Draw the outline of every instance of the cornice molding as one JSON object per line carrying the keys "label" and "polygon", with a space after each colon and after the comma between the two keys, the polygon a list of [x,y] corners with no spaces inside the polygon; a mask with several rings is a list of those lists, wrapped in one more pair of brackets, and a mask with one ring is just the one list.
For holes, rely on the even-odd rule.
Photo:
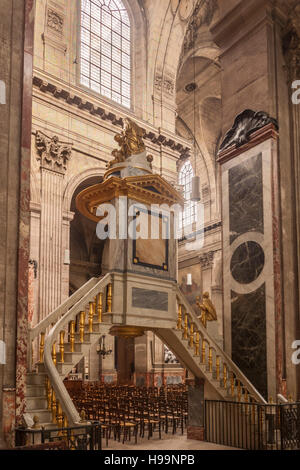
{"label": "cornice molding", "polygon": [[[88,112],[92,115],[97,117],[104,121],[108,121],[117,127],[123,127],[123,118],[127,116],[116,115],[117,113],[107,110],[103,107],[97,106],[90,102],[68,91],[42,79],[34,75],[33,80],[33,86],[37,88],[42,92],[51,94],[55,99],[63,100],[68,104]],[[145,132],[145,140],[163,146],[179,153],[180,156],[188,154],[190,151],[190,147],[184,145],[176,139],[175,135],[171,137],[167,135],[167,133],[159,133],[143,128]]]}

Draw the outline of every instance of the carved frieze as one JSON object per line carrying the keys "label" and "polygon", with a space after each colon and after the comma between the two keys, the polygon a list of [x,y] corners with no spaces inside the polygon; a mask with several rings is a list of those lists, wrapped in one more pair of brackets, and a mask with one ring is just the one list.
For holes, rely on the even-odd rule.
{"label": "carved frieze", "polygon": [[170,78],[163,78],[161,74],[157,74],[155,77],[155,84],[154,82],[155,87],[158,91],[162,91],[166,94],[172,96],[174,95],[175,85],[174,80]]}
{"label": "carved frieze", "polygon": [[47,26],[51,29],[60,34],[64,33],[63,32],[64,23],[64,19],[62,15],[50,7],[47,12]]}
{"label": "carved frieze", "polygon": [[65,142],[60,142],[58,136],[54,136],[51,138],[47,136],[41,131],[37,131],[36,134],[35,142],[38,155],[38,160],[40,161],[41,167],[64,175],[67,169],[67,164],[71,157],[72,146],[73,145]]}

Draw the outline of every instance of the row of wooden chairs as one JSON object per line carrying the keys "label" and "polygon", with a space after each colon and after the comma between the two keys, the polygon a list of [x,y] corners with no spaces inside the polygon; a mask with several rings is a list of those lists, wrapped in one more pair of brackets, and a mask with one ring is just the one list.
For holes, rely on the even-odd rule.
{"label": "row of wooden chairs", "polygon": [[138,436],[144,437],[146,433],[149,440],[156,431],[161,440],[163,430],[167,434],[171,428],[173,435],[180,429],[182,434],[187,423],[187,389],[183,386],[161,387],[161,389],[141,387],[107,386],[90,384],[81,390],[71,394],[73,401],[79,412],[85,411],[86,419],[98,421],[102,424],[103,435],[106,439],[106,444],[111,437],[120,441],[122,436],[122,442],[130,440],[133,435],[136,443]]}

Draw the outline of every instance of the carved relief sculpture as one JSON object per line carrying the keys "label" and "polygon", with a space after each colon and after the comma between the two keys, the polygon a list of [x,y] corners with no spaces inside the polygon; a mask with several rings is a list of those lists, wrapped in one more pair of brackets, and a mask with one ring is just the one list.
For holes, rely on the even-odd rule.
{"label": "carved relief sculpture", "polygon": [[278,131],[278,124],[276,120],[270,117],[267,113],[262,111],[256,112],[252,110],[247,109],[237,116],[233,126],[226,134],[219,151],[223,151],[228,148],[233,146],[239,147],[250,141],[251,134],[260,129],[271,123],[272,123]]}
{"label": "carved relief sculpture", "polygon": [[287,66],[289,79],[290,82],[299,78],[300,70],[300,5],[297,5],[293,11],[291,16],[288,21],[283,36],[283,51],[285,58]]}
{"label": "carved relief sculpture", "polygon": [[63,17],[61,16],[55,11],[51,9],[48,9],[47,16],[48,14],[47,22],[47,26],[52,29],[61,34],[62,34],[63,30]]}
{"label": "carved relief sculpture", "polygon": [[209,293],[205,292],[204,294],[203,292],[203,299],[201,304],[199,297],[196,298],[196,304],[199,308],[201,311],[201,315],[197,317],[200,319],[202,323],[205,328],[207,327],[207,321],[217,321],[217,316],[215,308],[211,301],[209,297]]}
{"label": "carved relief sculpture", "polygon": [[208,27],[211,23],[218,6],[217,0],[200,0],[196,5],[193,14],[189,16],[191,18],[187,29],[184,41],[183,48],[183,52],[184,54],[191,50],[194,47],[198,37],[198,32],[202,25],[207,25]]}
{"label": "carved relief sculpture", "polygon": [[60,173],[65,174],[67,168],[67,164],[70,159],[71,155],[72,148],[72,144],[64,142],[59,142],[58,136],[49,137],[40,131],[36,131],[36,147],[38,154],[38,159],[41,163],[41,167]]}
{"label": "carved relief sculpture", "polygon": [[199,257],[199,261],[202,269],[206,269],[212,267],[214,257],[214,253],[215,252],[211,251],[210,252],[202,254]]}
{"label": "carved relief sculpture", "polygon": [[119,145],[120,149],[114,149],[111,154],[116,158],[109,162],[107,166],[108,168],[112,167],[115,163],[119,163],[124,161],[128,158],[133,155],[137,155],[145,151],[145,145],[143,139],[145,133],[143,129],[141,128],[134,122],[129,118],[124,119],[123,129],[121,133],[115,135],[114,139]]}

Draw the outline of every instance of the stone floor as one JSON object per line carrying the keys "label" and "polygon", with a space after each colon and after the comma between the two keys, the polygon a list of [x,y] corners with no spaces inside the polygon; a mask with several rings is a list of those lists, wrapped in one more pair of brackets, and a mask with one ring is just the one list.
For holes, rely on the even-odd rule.
{"label": "stone floor", "polygon": [[187,439],[186,434],[182,435],[178,434],[173,435],[169,434],[162,434],[162,439],[159,439],[155,434],[151,439],[143,438],[138,438],[138,442],[136,445],[133,437],[131,441],[127,441],[123,444],[120,442],[109,439],[107,447],[104,438],[103,440],[103,450],[217,450],[239,450],[231,447],[222,446],[206,442],[195,440]]}

